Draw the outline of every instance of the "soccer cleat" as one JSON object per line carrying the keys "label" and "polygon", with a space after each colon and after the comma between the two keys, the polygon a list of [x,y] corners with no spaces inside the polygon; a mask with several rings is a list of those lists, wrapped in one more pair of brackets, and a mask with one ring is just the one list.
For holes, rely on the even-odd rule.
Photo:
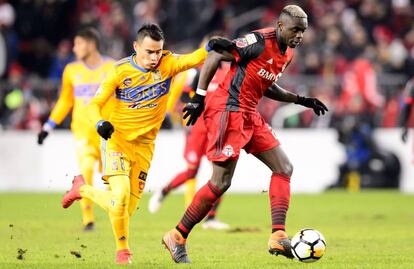
{"label": "soccer cleat", "polygon": [[86,224],[83,229],[84,232],[91,232],[95,230],[95,227],[93,222],[89,222],[91,223]]}
{"label": "soccer cleat", "polygon": [[268,250],[270,254],[275,255],[282,255],[290,259],[293,259],[293,255],[291,249],[291,244],[286,232],[282,231],[283,230],[278,230],[271,234],[268,244]]}
{"label": "soccer cleat", "polygon": [[177,263],[191,263],[191,261],[189,260],[186,248],[186,239],[175,229],[173,229],[169,231],[163,236],[161,243],[167,248],[170,253],[173,260]]}
{"label": "soccer cleat", "polygon": [[222,230],[229,229],[230,227],[230,225],[222,222],[214,218],[206,220],[203,224],[202,222],[202,228],[205,229]]}
{"label": "soccer cleat", "polygon": [[116,263],[121,265],[130,264],[132,263],[132,253],[128,250],[130,249],[121,249],[123,250],[118,250],[116,254]]}
{"label": "soccer cleat", "polygon": [[63,196],[62,201],[62,206],[63,208],[67,208],[71,206],[73,202],[81,199],[80,190],[79,192],[80,187],[84,185],[85,183],[84,179],[82,175],[77,175],[79,176],[75,176],[72,182],[72,188]]}
{"label": "soccer cleat", "polygon": [[155,213],[159,210],[165,197],[162,192],[161,190],[155,192],[154,193],[150,199],[149,201],[148,208],[149,212],[154,214]]}

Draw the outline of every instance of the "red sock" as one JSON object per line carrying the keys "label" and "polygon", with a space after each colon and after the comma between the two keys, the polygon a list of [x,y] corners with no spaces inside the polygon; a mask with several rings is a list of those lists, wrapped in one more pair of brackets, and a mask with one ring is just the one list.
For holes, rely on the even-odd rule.
{"label": "red sock", "polygon": [[187,170],[182,172],[175,176],[171,182],[165,187],[162,190],[163,195],[167,195],[172,190],[177,188],[190,179],[194,178],[195,177],[197,173],[197,169],[187,169]]}
{"label": "red sock", "polygon": [[273,173],[271,178],[269,192],[270,203],[272,220],[272,232],[276,230],[285,230],[285,223],[287,211],[289,207],[290,197],[290,177],[281,174]]}
{"label": "red sock", "polygon": [[222,200],[222,197],[220,197],[215,203],[208,213],[207,215],[207,219],[214,219],[216,217],[217,209],[219,206]]}
{"label": "red sock", "polygon": [[222,191],[209,180],[195,195],[190,205],[187,209],[184,215],[177,226],[177,228],[182,234],[186,238],[194,226],[202,220],[220,197],[222,195]]}

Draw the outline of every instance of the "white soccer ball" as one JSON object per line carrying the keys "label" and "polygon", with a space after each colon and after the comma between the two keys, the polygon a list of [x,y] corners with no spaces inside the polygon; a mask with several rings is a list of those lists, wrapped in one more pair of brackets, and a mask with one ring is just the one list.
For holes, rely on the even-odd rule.
{"label": "white soccer ball", "polygon": [[308,263],[317,261],[324,255],[326,248],[326,241],[323,235],[318,231],[314,229],[306,228],[307,229],[302,229],[294,235],[292,239],[291,238],[292,253],[299,261]]}

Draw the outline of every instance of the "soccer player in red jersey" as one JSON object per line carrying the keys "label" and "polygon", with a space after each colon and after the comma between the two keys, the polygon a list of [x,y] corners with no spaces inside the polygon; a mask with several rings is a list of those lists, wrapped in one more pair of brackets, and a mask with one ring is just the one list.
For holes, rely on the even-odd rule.
{"label": "soccer player in red jersey", "polygon": [[400,121],[401,123],[402,129],[401,138],[404,143],[408,142],[407,141],[408,135],[408,125],[410,117],[412,113],[412,109],[414,101],[414,78],[411,78],[406,84],[405,88],[405,92],[404,105],[401,111]]}
{"label": "soccer player in red jersey", "polygon": [[178,263],[189,263],[186,247],[186,240],[193,227],[204,218],[213,205],[230,186],[241,148],[252,154],[270,168],[272,172],[270,183],[269,192],[272,221],[272,232],[268,243],[269,253],[277,255],[283,255],[292,258],[290,241],[285,231],[285,221],[290,199],[290,178],[292,174],[293,167],[269,125],[267,125],[256,109],[259,99],[264,96],[279,101],[296,103],[313,109],[318,116],[329,110],[319,99],[300,96],[285,90],[275,83],[293,57],[293,49],[302,41],[303,35],[308,25],[306,13],[298,6],[294,5],[285,6],[280,15],[275,28],[267,28],[255,31],[233,41],[234,45],[227,48],[231,53],[221,52],[210,52],[201,72],[196,94],[184,108],[184,118],[189,117],[188,124],[194,124],[203,111],[205,91],[221,60],[232,61],[231,69],[225,79],[207,102],[203,116],[207,127],[209,140],[207,147],[207,157],[213,164],[213,173],[210,181],[197,192],[178,225],[163,236],[162,241],[170,253],[174,261]]}
{"label": "soccer player in red jersey", "polygon": [[[186,135],[186,139],[184,153],[184,157],[187,163],[187,169],[179,173],[165,186],[160,190],[155,192],[149,201],[148,211],[155,214],[160,208],[164,200],[170,192],[196,176],[202,159],[206,152],[207,142],[207,129],[203,117],[200,117],[196,123],[187,130]],[[216,217],[216,212],[222,199],[218,199],[207,215],[206,219],[202,226],[205,229],[215,229],[219,230],[229,228],[229,225],[220,221]],[[219,84],[225,77],[228,72],[230,67],[228,63],[221,63],[210,83],[207,89],[207,93],[206,97],[208,101],[210,95],[217,89]],[[188,96],[190,92],[196,90],[200,72],[200,67],[195,73],[193,81],[188,85],[184,91],[183,96]],[[189,96],[186,101],[184,98],[183,102],[189,101]]]}

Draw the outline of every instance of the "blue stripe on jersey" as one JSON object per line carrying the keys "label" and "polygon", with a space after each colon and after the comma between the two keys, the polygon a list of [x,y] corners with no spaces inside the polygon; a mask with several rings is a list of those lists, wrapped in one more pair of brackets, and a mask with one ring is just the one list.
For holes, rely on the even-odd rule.
{"label": "blue stripe on jersey", "polygon": [[95,94],[100,84],[98,83],[94,83],[96,84],[79,84],[74,86],[74,91],[75,97],[93,97]]}
{"label": "blue stripe on jersey", "polygon": [[150,70],[148,70],[139,66],[135,63],[133,58],[135,55],[135,53],[133,54],[129,57],[130,64],[134,67],[141,71],[142,72],[146,73]]}
{"label": "blue stripe on jersey", "polygon": [[116,98],[126,102],[135,102],[146,101],[159,98],[164,95],[168,93],[170,88],[172,78],[168,78],[167,80],[154,84],[139,86],[132,88],[125,88],[116,90]]}

